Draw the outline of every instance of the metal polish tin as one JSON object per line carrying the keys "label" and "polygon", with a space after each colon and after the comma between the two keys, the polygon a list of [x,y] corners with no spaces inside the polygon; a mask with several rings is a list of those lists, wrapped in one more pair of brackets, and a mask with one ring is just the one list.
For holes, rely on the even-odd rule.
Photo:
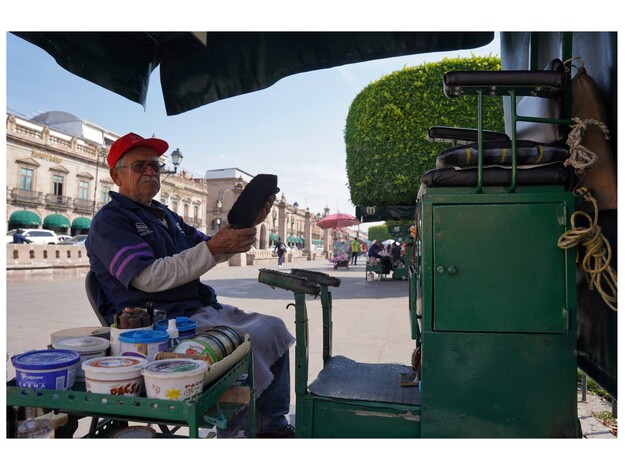
{"label": "metal polish tin", "polygon": [[76,370],[76,366],[79,362],[81,357],[79,353],[66,349],[48,349],[31,351],[12,357],[12,363],[16,370],[16,383],[18,387],[29,388],[37,388],[61,390],[66,390],[71,389],[75,381]]}
{"label": "metal polish tin", "polygon": [[191,339],[184,340],[179,343],[174,350],[175,353],[187,354],[200,356],[209,363],[213,364],[219,361],[223,356],[216,344],[196,337]]}

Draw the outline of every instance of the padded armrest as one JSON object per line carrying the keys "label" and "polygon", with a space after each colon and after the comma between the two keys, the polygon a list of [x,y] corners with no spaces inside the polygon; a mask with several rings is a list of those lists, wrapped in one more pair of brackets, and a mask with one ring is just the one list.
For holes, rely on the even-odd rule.
{"label": "padded armrest", "polygon": [[[430,142],[445,142],[461,144],[467,144],[477,142],[478,136],[478,130],[476,129],[435,126],[428,129],[427,137]],[[483,137],[484,141],[503,141],[508,142],[510,139],[508,135],[504,133],[493,131],[483,131]]]}
{"label": "padded armrest", "polygon": [[475,94],[479,89],[491,95],[507,95],[512,90],[516,91],[516,96],[535,96],[549,98],[557,96],[564,88],[566,81],[566,74],[564,66],[559,59],[553,59],[545,70],[522,70],[512,71],[508,70],[494,71],[456,71],[446,73],[443,78],[445,96],[452,98],[466,94]]}

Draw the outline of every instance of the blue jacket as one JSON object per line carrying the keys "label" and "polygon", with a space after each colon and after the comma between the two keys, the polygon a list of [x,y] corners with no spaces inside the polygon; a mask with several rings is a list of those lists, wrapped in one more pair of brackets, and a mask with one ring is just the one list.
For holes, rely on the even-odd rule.
{"label": "blue jacket", "polygon": [[[90,263],[101,290],[96,300],[101,311],[111,323],[115,312],[121,312],[124,307],[145,307],[147,302],[151,301],[155,303],[157,309],[164,310],[173,316],[188,315],[201,306],[210,305],[221,308],[213,289],[198,279],[183,285],[161,292],[149,293],[136,289],[130,285],[133,278],[157,259],[173,255],[206,241],[210,238],[190,225],[185,224],[182,218],[163,205],[153,200],[152,207],[144,206],[116,192],[110,192],[111,201],[100,210],[93,219],[86,242],[86,248]],[[159,220],[163,216],[167,223],[167,228]]]}

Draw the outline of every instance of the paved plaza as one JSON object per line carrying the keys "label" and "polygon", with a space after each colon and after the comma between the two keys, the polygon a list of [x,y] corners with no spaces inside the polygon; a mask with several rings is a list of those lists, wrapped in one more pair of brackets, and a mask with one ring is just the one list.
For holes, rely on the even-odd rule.
{"label": "paved plaza", "polygon": [[[235,305],[247,310],[271,314],[283,319],[291,332],[295,336],[295,314],[293,293],[258,283],[258,270],[264,268],[290,272],[291,268],[309,269],[323,272],[341,279],[341,287],[331,288],[333,299],[333,354],[346,356],[360,362],[409,364],[415,343],[411,338],[408,299],[408,282],[400,280],[365,282],[364,263],[335,270],[327,260],[303,261],[285,264],[282,269],[274,265],[237,267],[219,266],[201,278],[216,290],[220,302]],[[29,275],[26,280],[8,282],[6,288],[7,314],[6,321],[7,353],[9,357],[28,350],[46,348],[51,342],[51,333],[70,328],[100,326],[86,298],[84,287],[84,271],[64,270],[65,274],[58,274],[53,277],[43,269]],[[322,366],[322,337],[321,302],[308,295],[310,378],[316,377]],[[579,402],[579,415],[584,435],[589,438],[614,438],[612,434],[592,416],[591,411],[609,410],[610,406],[592,395],[587,403]],[[14,378],[14,370],[7,360],[7,378]],[[294,359],[291,363],[292,390],[294,390]]]}

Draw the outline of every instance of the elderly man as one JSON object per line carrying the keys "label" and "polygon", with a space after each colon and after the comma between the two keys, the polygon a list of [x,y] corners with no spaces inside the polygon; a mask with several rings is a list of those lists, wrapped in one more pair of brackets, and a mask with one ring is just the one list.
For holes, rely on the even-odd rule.
{"label": "elderly man", "polygon": [[[158,158],[168,150],[168,143],[158,138],[145,138],[131,132],[116,141],[111,147],[107,158],[111,178],[119,188],[119,192],[110,191],[111,201],[93,217],[86,246],[91,268],[104,294],[98,300],[100,311],[112,322],[114,313],[122,311],[124,307],[143,307],[149,302],[155,303],[157,309],[166,311],[168,318],[187,316],[198,322],[198,332],[217,325],[228,325],[242,334],[250,334],[254,361],[254,378],[258,437],[293,437],[294,433],[286,418],[290,403],[289,349],[295,340],[281,319],[273,316],[245,312],[233,306],[220,304],[213,289],[200,281],[199,277],[219,263],[238,253],[247,252],[255,240],[256,228],[233,229],[227,225],[211,237],[186,224],[181,217],[153,198],[160,190],[160,174],[162,166]],[[275,199],[271,196],[257,220],[257,224],[266,217]]]}

